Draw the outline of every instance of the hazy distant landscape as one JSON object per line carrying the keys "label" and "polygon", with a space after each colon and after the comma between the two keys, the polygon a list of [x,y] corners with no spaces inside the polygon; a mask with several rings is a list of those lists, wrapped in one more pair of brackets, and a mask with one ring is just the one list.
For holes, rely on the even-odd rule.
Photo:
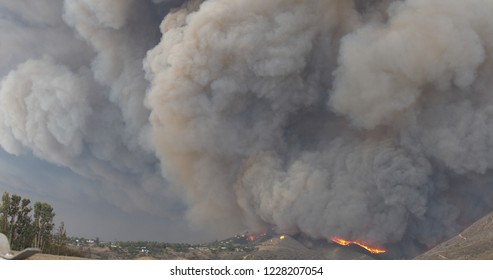
{"label": "hazy distant landscape", "polygon": [[404,259],[412,257],[416,259],[493,259],[493,212],[473,224],[461,233],[447,241],[428,248],[424,248],[414,256],[399,244],[381,244],[376,246],[361,240],[347,240],[340,237],[334,237],[323,239],[315,239],[301,232],[287,233],[280,233],[274,228],[258,233],[246,231],[230,238],[203,243],[172,243],[149,241],[104,241],[97,238],[68,237],[63,221],[57,229],[52,219],[57,215],[49,203],[34,202],[34,213],[32,217],[30,199],[4,192],[0,205],[0,232],[9,238],[12,249],[19,250],[30,247],[39,248],[43,252],[28,258],[34,260],[69,260],[82,259],[105,260],[255,260],[300,259],[339,260],[378,259]]}
{"label": "hazy distant landscape", "polygon": [[250,240],[251,234],[247,233],[224,240],[201,244],[144,242],[101,242],[97,243],[91,239],[80,239],[70,238],[67,242],[67,246],[72,253],[78,254],[78,257],[70,256],[43,254],[39,254],[29,258],[34,260],[49,259],[47,260],[68,259],[122,260],[243,260],[304,259],[374,259],[370,256],[354,249],[348,249],[328,241],[319,241],[315,244],[307,239],[298,240],[288,235],[261,235],[255,240]]}
{"label": "hazy distant landscape", "polygon": [[[316,259],[321,260],[351,260],[392,259],[391,254],[372,254],[356,246],[347,247],[336,244],[327,240],[313,240],[305,236],[273,235],[260,235],[252,240],[250,233],[245,233],[228,239],[202,244],[181,244],[150,242],[95,242],[95,240],[70,238],[67,242],[68,247],[74,252],[80,252],[80,257],[74,257],[40,254],[32,256],[31,260],[59,260],[82,259],[112,260],[242,260]],[[493,260],[493,213],[481,219],[460,234],[446,241],[415,257],[415,259],[426,260]]]}

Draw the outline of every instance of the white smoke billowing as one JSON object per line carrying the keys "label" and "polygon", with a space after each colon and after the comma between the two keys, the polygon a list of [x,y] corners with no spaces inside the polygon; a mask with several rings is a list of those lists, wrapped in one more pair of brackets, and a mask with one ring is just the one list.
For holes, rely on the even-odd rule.
{"label": "white smoke billowing", "polygon": [[[0,57],[13,53],[16,58],[8,61],[0,88],[0,144],[11,154],[28,153],[104,183],[101,192],[111,202],[126,208],[170,215],[184,201],[187,205],[186,217],[194,224],[215,230],[219,238],[245,229],[256,230],[275,226],[280,230],[299,231],[319,239],[336,235],[378,243],[398,244],[407,256],[422,245],[429,246],[444,239],[493,209],[493,191],[489,188],[493,158],[492,96],[493,4],[482,0],[460,1],[389,0],[373,1],[324,0],[306,1],[285,0],[119,1],[70,0],[53,2],[51,12],[30,15],[23,2],[0,1],[0,7],[17,15],[0,21],[1,31],[10,25],[22,31],[19,39],[6,34]],[[14,47],[30,40],[44,41],[30,50]]]}
{"label": "white smoke billowing", "polygon": [[181,206],[170,191],[160,173],[159,163],[153,154],[148,139],[149,129],[147,120],[149,113],[143,102],[147,84],[142,66],[142,61],[148,49],[159,41],[158,15],[153,14],[154,3],[140,1],[140,5],[132,1],[44,1],[47,7],[40,5],[40,13],[33,17],[26,1],[1,1],[0,5],[5,21],[1,28],[13,27],[18,34],[3,33],[1,56],[15,55],[18,59],[5,60],[4,68],[10,67],[10,72],[3,77],[0,88],[0,98],[2,105],[0,111],[1,145],[7,152],[18,155],[31,153],[40,158],[57,165],[67,167],[78,174],[93,179],[102,184],[103,188],[96,191],[109,202],[128,212],[139,211],[172,218],[174,209]]}
{"label": "white smoke billowing", "polygon": [[89,80],[82,75],[77,75],[62,66],[56,65],[45,58],[44,60],[31,60],[22,64],[3,79],[0,94],[2,128],[3,136],[0,140],[3,148],[8,152],[17,155],[30,148],[35,155],[61,165],[82,153],[83,145],[83,132],[86,127],[86,122],[93,111],[88,103],[91,92]]}
{"label": "white smoke billowing", "polygon": [[[488,4],[468,4],[458,1],[452,1],[446,5],[439,2],[409,1],[402,3],[396,3],[389,11],[390,21],[384,26],[372,26],[364,27],[343,39],[340,55],[340,66],[337,72],[335,89],[330,103],[336,111],[349,115],[356,124],[369,128],[388,122],[398,113],[414,105],[426,86],[432,86],[443,91],[449,91],[452,86],[465,90],[475,81],[477,68],[485,61],[485,53],[490,47],[485,39],[492,35],[480,25],[489,23],[489,14],[481,14],[483,9],[488,9]],[[472,14],[464,13],[464,9],[470,10]]]}
{"label": "white smoke billowing", "polygon": [[61,16],[63,9],[63,0],[50,0],[30,1],[26,0],[12,1],[0,1],[1,8],[0,13],[0,58],[2,62],[0,66],[0,75],[4,76],[18,64],[22,63],[31,58],[39,58],[48,55],[64,62],[65,65],[71,68],[78,67],[93,55],[92,50],[73,35],[73,31],[66,25]]}
{"label": "white smoke billowing", "polygon": [[[430,245],[464,226],[472,216],[467,204],[456,205],[459,191],[453,180],[460,176],[472,197],[489,190],[474,184],[470,176],[487,173],[490,168],[489,135],[489,82],[492,29],[489,3],[482,1],[380,1],[362,2],[323,0],[308,3],[296,1],[227,1],[215,0],[169,14],[161,26],[163,36],[160,43],[148,54],[146,62],[147,76],[152,82],[147,98],[156,150],[166,175],[183,186],[191,220],[235,231],[246,226],[254,229],[273,225],[285,230],[298,230],[315,237],[338,235],[382,243],[399,242],[403,240]],[[484,201],[483,212],[493,207],[492,201]]]}

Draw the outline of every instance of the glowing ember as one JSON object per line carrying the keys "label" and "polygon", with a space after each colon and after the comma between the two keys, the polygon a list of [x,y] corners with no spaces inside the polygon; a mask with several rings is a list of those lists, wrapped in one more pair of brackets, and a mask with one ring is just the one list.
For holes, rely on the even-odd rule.
{"label": "glowing ember", "polygon": [[254,241],[255,240],[255,236],[254,235],[250,233],[248,237],[249,242],[250,241]]}
{"label": "glowing ember", "polygon": [[282,235],[278,238],[281,240],[285,239],[285,235]]}
{"label": "glowing ember", "polygon": [[343,246],[347,246],[351,244],[354,244],[359,246],[363,248],[371,253],[376,254],[384,253],[387,251],[384,249],[372,247],[369,246],[357,241],[351,241],[343,239],[339,237],[332,237],[330,240],[334,242]]}

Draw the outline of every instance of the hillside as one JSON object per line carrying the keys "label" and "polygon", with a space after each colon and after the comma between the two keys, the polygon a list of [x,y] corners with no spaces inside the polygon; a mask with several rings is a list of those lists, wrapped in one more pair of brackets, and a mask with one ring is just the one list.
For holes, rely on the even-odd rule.
{"label": "hillside", "polygon": [[461,260],[489,260],[493,259],[493,213],[491,213],[476,222],[461,233],[445,242],[442,243],[414,259],[429,260],[435,259],[438,260],[450,259]]}
{"label": "hillside", "polygon": [[67,256],[63,256],[47,254],[37,254],[28,258],[28,260],[90,260],[86,258],[73,257]]}

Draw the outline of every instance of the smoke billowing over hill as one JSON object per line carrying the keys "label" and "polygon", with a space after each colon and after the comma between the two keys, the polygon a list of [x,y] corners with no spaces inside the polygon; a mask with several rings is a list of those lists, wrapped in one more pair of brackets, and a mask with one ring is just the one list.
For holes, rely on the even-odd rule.
{"label": "smoke billowing over hill", "polygon": [[210,229],[223,237],[245,229],[260,230],[274,226],[283,231],[300,231],[316,239],[337,236],[383,244],[399,244],[405,255],[412,255],[421,246],[431,246],[465,227],[493,208],[492,176],[493,158],[493,86],[490,77],[493,72],[493,2],[481,0],[422,1],[274,0],[264,1],[226,0],[186,1],[89,0],[41,1],[35,14],[27,1],[0,1],[7,13],[0,22],[2,46],[0,56],[5,62],[0,69],[3,76],[0,91],[0,145],[11,154],[27,153],[103,183],[107,200],[129,211],[139,210],[165,215],[186,204],[186,216],[192,224]]}

